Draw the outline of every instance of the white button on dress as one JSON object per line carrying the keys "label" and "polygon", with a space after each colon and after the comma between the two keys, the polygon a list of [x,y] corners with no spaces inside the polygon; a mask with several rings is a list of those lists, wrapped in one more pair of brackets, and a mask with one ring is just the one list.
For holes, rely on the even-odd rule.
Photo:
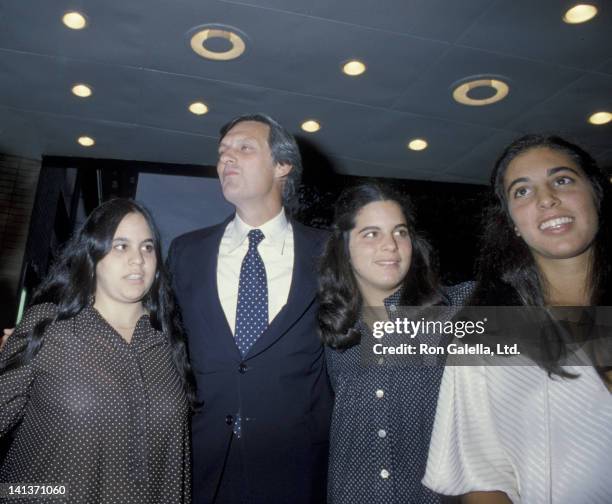
{"label": "white button on dress", "polygon": [[[371,346],[358,344],[339,351],[326,346],[326,360],[331,384],[335,393],[335,401],[330,436],[330,448],[328,482],[328,501],[337,504],[441,504],[442,498],[421,484],[427,461],[431,431],[435,415],[439,385],[444,369],[438,366],[390,366],[386,358],[377,366],[378,359],[384,357],[376,355],[372,365],[364,367],[362,359],[365,352],[371,353]],[[405,334],[385,334],[385,340],[390,345],[405,343]],[[364,338],[371,336],[371,329],[361,319],[355,326]],[[387,311],[392,303],[398,308],[396,314],[400,312],[400,292],[390,296],[398,298],[384,300]],[[460,304],[470,293],[464,289],[465,295],[452,297]],[[389,314],[389,321],[396,316]]]}

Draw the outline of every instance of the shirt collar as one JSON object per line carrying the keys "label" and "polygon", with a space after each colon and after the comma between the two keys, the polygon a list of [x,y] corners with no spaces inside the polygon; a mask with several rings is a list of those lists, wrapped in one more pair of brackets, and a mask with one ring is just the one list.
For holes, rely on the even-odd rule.
{"label": "shirt collar", "polygon": [[247,237],[249,231],[253,229],[260,229],[264,235],[267,242],[271,244],[284,244],[286,233],[289,227],[289,223],[283,207],[280,213],[262,225],[257,227],[251,226],[243,221],[236,212],[234,219],[229,225],[228,234],[230,251],[233,251],[241,245]]}
{"label": "shirt collar", "polygon": [[[398,314],[397,310],[398,310],[400,303],[402,295],[402,288],[400,287],[399,289],[389,296],[383,300],[383,303],[390,321],[396,318]],[[371,334],[371,331],[367,325],[361,317],[357,322],[356,327],[362,334]]]}
{"label": "shirt collar", "polygon": [[400,288],[388,297],[383,300],[384,305],[387,309],[388,310],[392,305],[396,307],[399,305],[401,299],[402,289],[403,288]]}

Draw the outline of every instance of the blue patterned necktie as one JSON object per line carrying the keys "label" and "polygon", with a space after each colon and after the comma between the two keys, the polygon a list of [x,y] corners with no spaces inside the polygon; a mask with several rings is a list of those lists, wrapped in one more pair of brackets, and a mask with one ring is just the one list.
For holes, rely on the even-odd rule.
{"label": "blue patterned necktie", "polygon": [[[236,317],[235,342],[243,358],[252,346],[268,326],[268,301],[267,278],[264,264],[257,248],[259,244],[266,236],[258,229],[254,229],[248,232],[249,246],[248,250],[243,260],[240,273]],[[238,410],[233,426],[233,433],[237,438],[241,438],[242,415]]]}
{"label": "blue patterned necktie", "polygon": [[249,246],[248,251],[243,260],[240,273],[236,317],[235,337],[236,345],[244,358],[252,346],[268,326],[268,295],[266,271],[261,257],[257,249],[258,245],[265,237],[261,230],[254,229],[248,232]]}

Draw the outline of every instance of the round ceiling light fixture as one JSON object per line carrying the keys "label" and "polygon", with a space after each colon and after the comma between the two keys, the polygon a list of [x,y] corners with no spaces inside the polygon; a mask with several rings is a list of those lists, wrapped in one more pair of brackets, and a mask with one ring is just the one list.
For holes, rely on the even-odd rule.
{"label": "round ceiling light fixture", "polygon": [[81,84],[75,84],[72,88],[72,93],[76,96],[82,98],[86,98],[92,95],[92,91],[91,87],[85,84],[79,83]]}
{"label": "round ceiling light fixture", "polygon": [[84,15],[76,11],[71,11],[64,14],[62,21],[64,25],[71,29],[76,30],[81,30],[87,26],[87,21]]}
{"label": "round ceiling light fixture", "polygon": [[594,113],[589,117],[588,122],[594,125],[603,125],[609,123],[612,119],[612,113],[605,111],[601,111]]}
{"label": "round ceiling light fixture", "polygon": [[208,106],[205,103],[201,102],[194,102],[190,104],[188,108],[190,112],[196,115],[203,115],[207,113],[209,109],[208,110]]}
{"label": "round ceiling light fixture", "polygon": [[95,143],[94,139],[88,136],[80,136],[77,141],[82,146],[86,147],[90,147],[94,145]]}
{"label": "round ceiling light fixture", "polygon": [[426,149],[428,146],[428,142],[424,139],[420,138],[416,138],[412,140],[407,144],[407,145],[410,150],[416,151],[420,151]]}
{"label": "round ceiling light fixture", "polygon": [[241,33],[235,28],[222,25],[206,25],[197,28],[197,31],[190,37],[190,44],[193,51],[200,56],[206,59],[220,61],[226,61],[236,59],[244,53],[246,48],[245,35]]}
{"label": "round ceiling light fixture", "polygon": [[301,124],[301,129],[309,133],[313,133],[319,131],[321,127],[320,123],[314,119],[310,119],[305,121]]}
{"label": "round ceiling light fixture", "polygon": [[366,65],[362,61],[354,59],[356,60],[350,60],[344,63],[342,67],[343,73],[349,76],[357,76],[363,74],[366,70]]}
{"label": "round ceiling light fixture", "polygon": [[[492,104],[500,101],[506,97],[509,92],[509,88],[508,84],[499,78],[479,76],[473,76],[454,84],[454,88],[452,93],[453,99],[459,103],[470,106],[483,106]],[[481,95],[484,91],[485,95]]]}
{"label": "round ceiling light fixture", "polygon": [[596,6],[589,4],[577,4],[571,8],[566,11],[563,17],[563,21],[568,24],[578,24],[586,22],[597,16],[598,10]]}

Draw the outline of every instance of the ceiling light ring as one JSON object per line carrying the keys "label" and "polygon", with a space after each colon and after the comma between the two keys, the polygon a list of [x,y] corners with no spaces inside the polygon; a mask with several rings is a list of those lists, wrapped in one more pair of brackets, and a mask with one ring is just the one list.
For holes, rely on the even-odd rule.
{"label": "ceiling light ring", "polygon": [[[189,33],[189,41],[191,49],[198,55],[208,60],[221,61],[227,61],[235,59],[241,56],[246,50],[246,41],[248,39],[245,33],[235,27],[219,24],[206,24],[193,28]],[[205,47],[204,43],[209,39],[220,38],[227,40],[233,46],[225,51],[213,51]]]}
{"label": "ceiling light ring", "polygon": [[[473,75],[458,81],[452,84],[451,89],[452,96],[455,101],[461,104],[471,106],[482,106],[494,104],[504,99],[509,93],[510,86],[509,85],[510,80],[504,76],[496,75]],[[495,95],[485,98],[473,98],[468,95],[470,91],[482,87],[487,87],[495,90]]]}

